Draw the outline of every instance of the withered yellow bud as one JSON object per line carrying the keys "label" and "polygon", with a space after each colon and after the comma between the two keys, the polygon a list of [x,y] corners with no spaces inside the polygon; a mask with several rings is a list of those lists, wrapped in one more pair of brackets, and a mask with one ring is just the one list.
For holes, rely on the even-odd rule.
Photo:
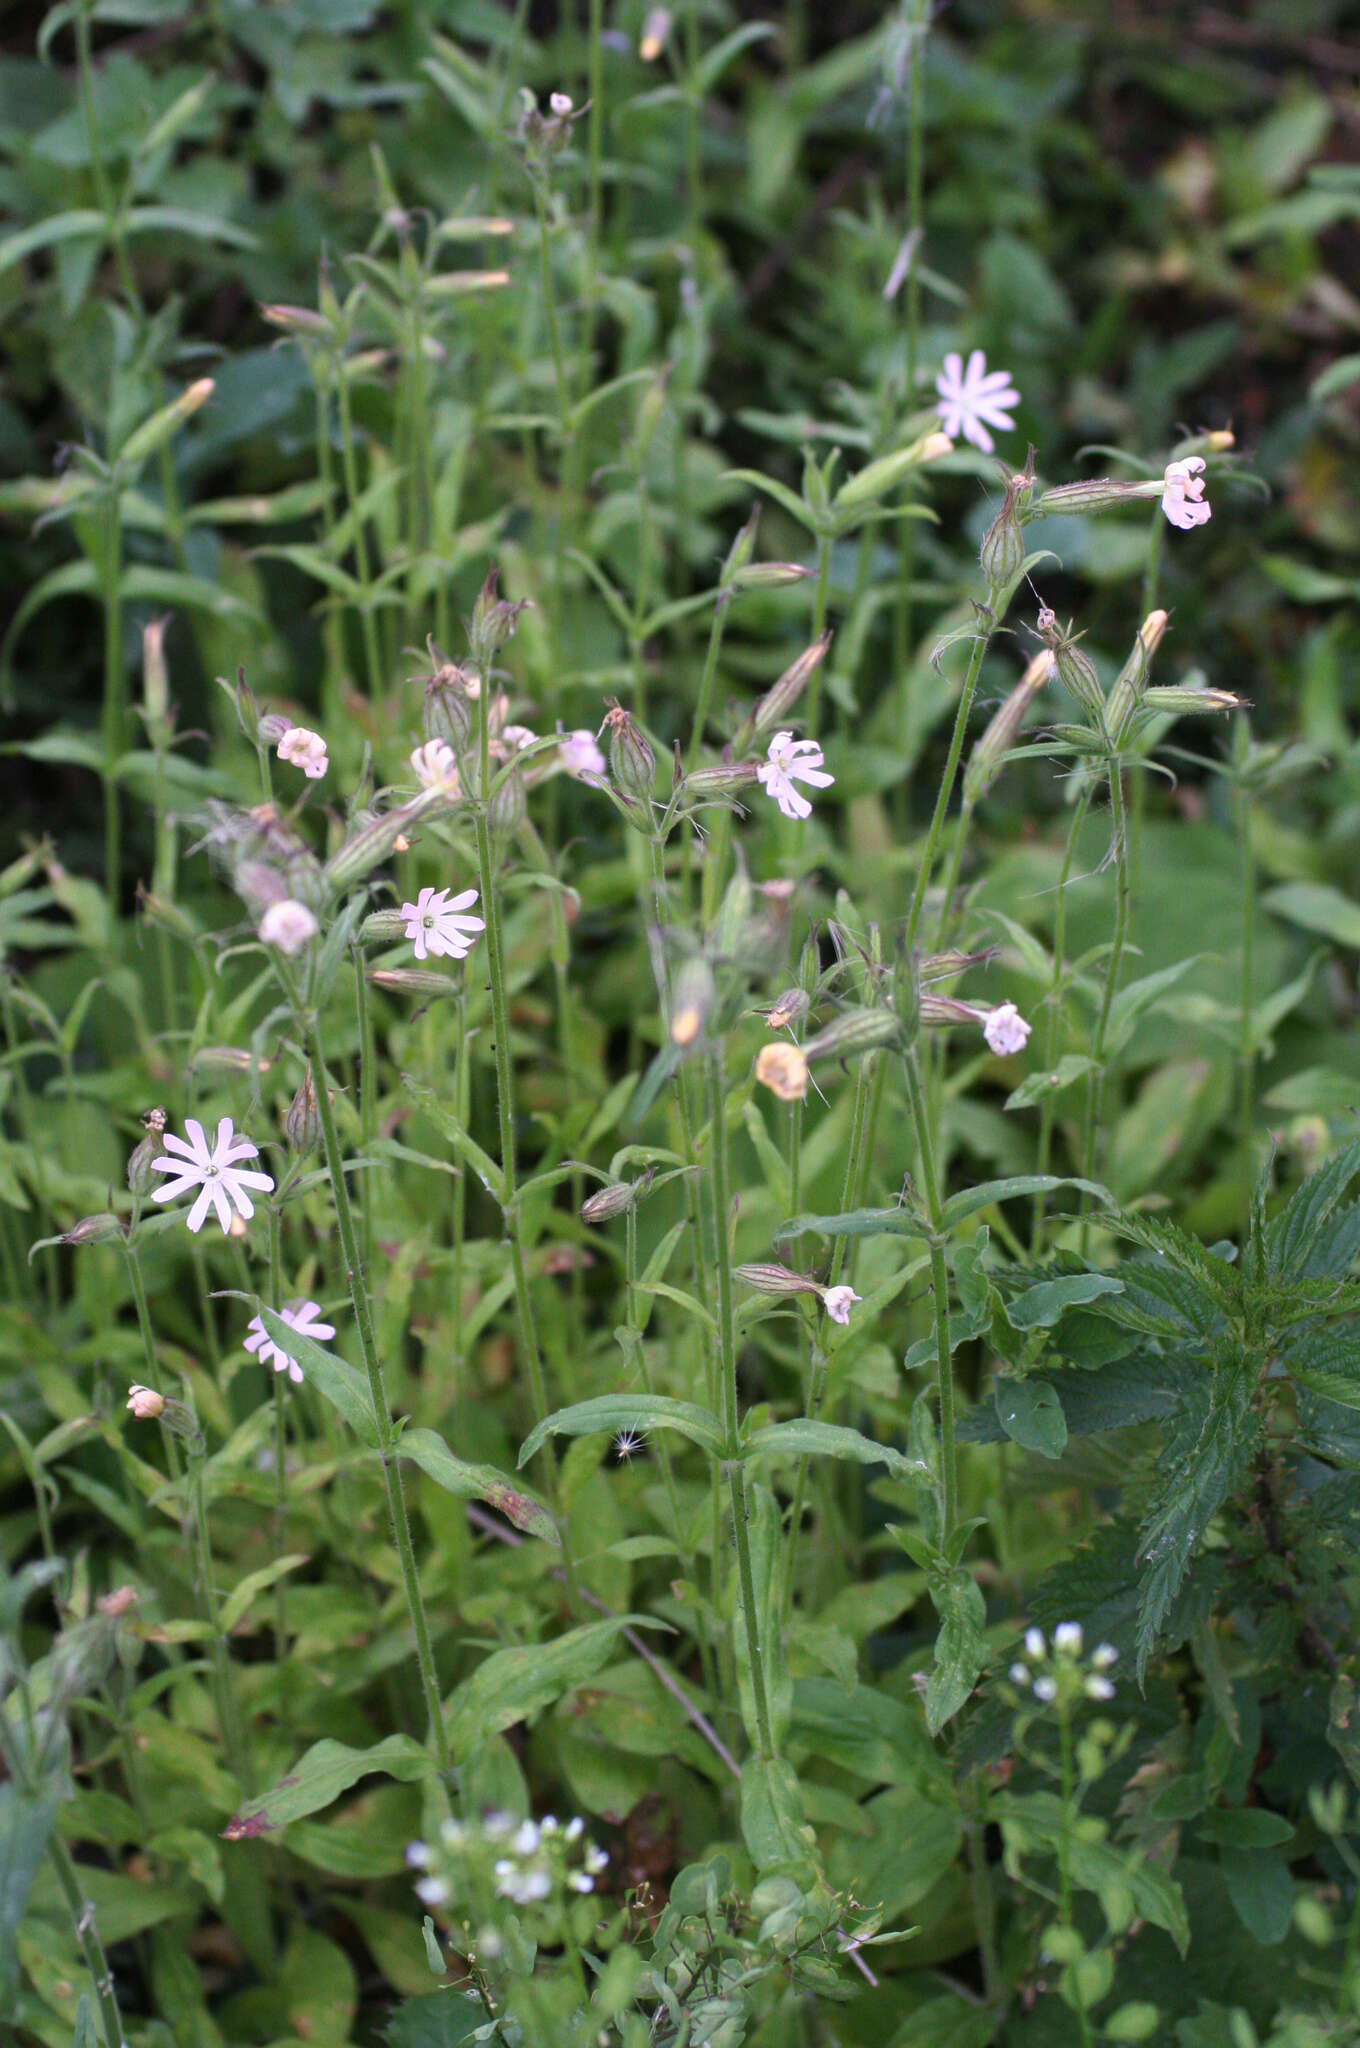
{"label": "withered yellow bud", "polygon": [[690,1003],[673,1016],[670,1027],[670,1038],[672,1043],[680,1047],[688,1047],[696,1040],[703,1026],[704,1012],[699,1005]]}
{"label": "withered yellow bud", "polygon": [[648,13],[645,20],[638,53],[643,62],[653,63],[662,53],[672,27],[672,15],[667,7],[654,7]]}
{"label": "withered yellow bud", "polygon": [[794,1044],[776,1040],[762,1047],[755,1064],[755,1078],[780,1100],[790,1102],[805,1100],[809,1081],[808,1063],[801,1050]]}
{"label": "withered yellow bud", "polygon": [[918,460],[922,464],[934,461],[954,452],[954,443],[948,435],[940,430],[927,435],[921,447]]}

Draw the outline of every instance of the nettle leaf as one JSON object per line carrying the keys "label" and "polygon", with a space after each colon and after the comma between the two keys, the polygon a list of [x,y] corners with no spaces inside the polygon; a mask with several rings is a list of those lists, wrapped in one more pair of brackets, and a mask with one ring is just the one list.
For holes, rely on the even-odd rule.
{"label": "nettle leaf", "polygon": [[486,2012],[481,2000],[473,1993],[450,1985],[435,1992],[406,1998],[395,2008],[384,2032],[388,2048],[459,2048],[486,2024]]}
{"label": "nettle leaf", "polygon": [[1115,1215],[1102,1219],[1105,1227],[1138,1244],[1206,1290],[1215,1304],[1226,1313],[1238,1305],[1239,1277],[1225,1261],[1214,1256],[1201,1241],[1168,1221],[1147,1215],[1119,1211]]}
{"label": "nettle leaf", "polygon": [[[1126,1428],[1167,1415],[1181,1400],[1181,1374],[1175,1362],[1147,1353],[1113,1361],[1097,1370],[1046,1369],[1042,1381],[1033,1383],[1050,1385],[1060,1400],[1067,1436],[1083,1436]],[[994,1389],[994,1405],[980,1404],[960,1423],[958,1434],[962,1440],[994,1442],[1011,1433],[1000,1416],[997,1401],[1001,1380]],[[1032,1384],[1022,1380],[1010,1383],[1014,1386]]]}
{"label": "nettle leaf", "polygon": [[1310,1258],[1355,1176],[1360,1172],[1360,1140],[1350,1142],[1307,1177],[1272,1222],[1267,1233],[1267,1261],[1272,1279],[1285,1280],[1306,1277]]}
{"label": "nettle leaf", "polygon": [[1295,1331],[1280,1352],[1281,1363],[1298,1384],[1329,1401],[1360,1410],[1360,1326],[1348,1321],[1325,1326],[1317,1325]]}
{"label": "nettle leaf", "polygon": [[1142,1526],[1139,1559],[1142,1569],[1138,1637],[1138,1672],[1141,1681],[1153,1646],[1211,1522],[1234,1486],[1240,1481],[1255,1450],[1259,1426],[1251,1405],[1257,1377],[1253,1362],[1238,1354],[1220,1363],[1210,1378],[1190,1383],[1183,1412],[1159,1464],[1160,1484]]}

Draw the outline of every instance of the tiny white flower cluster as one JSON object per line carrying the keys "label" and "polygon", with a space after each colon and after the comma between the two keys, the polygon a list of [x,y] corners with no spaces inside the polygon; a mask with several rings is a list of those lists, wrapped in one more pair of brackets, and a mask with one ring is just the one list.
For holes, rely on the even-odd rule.
{"label": "tiny white flower cluster", "polygon": [[1109,1643],[1099,1643],[1089,1656],[1089,1670],[1082,1671],[1084,1634],[1080,1622],[1063,1622],[1054,1627],[1051,1650],[1042,1630],[1032,1626],[1024,1633],[1023,1660],[1010,1665],[1008,1676],[1017,1687],[1032,1690],[1036,1702],[1049,1705],[1061,1696],[1070,1700],[1079,1692],[1095,1702],[1106,1702],[1114,1698],[1115,1686],[1107,1674],[1118,1660],[1118,1651]]}
{"label": "tiny white flower cluster", "polygon": [[609,1861],[605,1852],[586,1838],[584,1819],[577,1815],[562,1825],[553,1815],[519,1821],[502,1812],[489,1812],[478,1824],[449,1819],[443,1822],[436,1846],[419,1840],[407,1846],[406,1861],[411,1868],[424,1873],[414,1887],[423,1904],[432,1908],[450,1906],[474,1894],[489,1873],[494,1894],[516,1906],[542,1905],[564,1890],[582,1896],[592,1894]]}

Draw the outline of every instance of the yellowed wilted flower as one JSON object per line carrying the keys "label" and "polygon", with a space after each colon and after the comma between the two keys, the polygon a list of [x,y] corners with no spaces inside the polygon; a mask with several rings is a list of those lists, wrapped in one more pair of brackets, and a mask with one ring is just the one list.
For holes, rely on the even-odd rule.
{"label": "yellowed wilted flower", "polygon": [[805,1099],[809,1080],[808,1062],[797,1045],[781,1041],[774,1041],[762,1047],[755,1064],[756,1080],[771,1090],[779,1100],[790,1102]]}

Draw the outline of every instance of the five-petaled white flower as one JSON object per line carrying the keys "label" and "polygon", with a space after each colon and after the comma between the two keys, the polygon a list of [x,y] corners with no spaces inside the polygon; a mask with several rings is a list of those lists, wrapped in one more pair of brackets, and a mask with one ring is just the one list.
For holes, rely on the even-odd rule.
{"label": "five-petaled white flower", "polygon": [[944,432],[953,439],[961,435],[985,453],[992,452],[994,444],[988,426],[1005,433],[1014,430],[1009,412],[1021,401],[1006,371],[987,372],[984,352],[974,349],[970,355],[965,372],[960,354],[953,352],[946,355],[943,369],[935,381],[940,400],[939,411]]}
{"label": "five-petaled white flower", "polygon": [[[304,1377],[302,1369],[295,1358],[279,1346],[267,1333],[261,1317],[257,1316],[250,1320],[244,1346],[248,1352],[257,1354],[261,1363],[272,1364],[276,1373],[287,1372],[294,1384],[300,1384]],[[280,1320],[303,1335],[317,1342],[330,1341],[335,1335],[335,1327],[315,1320],[319,1313],[319,1304],[309,1300],[279,1310]]]}
{"label": "five-petaled white flower", "polygon": [[414,749],[410,757],[410,764],[421,787],[425,789],[440,789],[456,794],[460,788],[457,762],[452,748],[445,740],[435,738]]}
{"label": "five-petaled white flower", "polygon": [[324,776],[328,767],[327,744],[324,737],[306,728],[290,727],[278,741],[277,750],[279,759],[301,768],[308,779],[318,779]]}
{"label": "five-petaled white flower", "polygon": [[1007,1002],[988,1012],[983,1027],[983,1034],[987,1044],[993,1053],[1003,1056],[1019,1053],[1023,1050],[1033,1028],[1020,1014],[1014,1003]]}
{"label": "five-petaled white flower", "polygon": [[606,766],[605,760],[592,732],[585,729],[578,729],[563,735],[559,742],[559,761],[568,774],[579,777],[583,774],[604,775]]}
{"label": "five-petaled white flower", "polygon": [[429,955],[464,959],[470,951],[476,934],[486,929],[482,918],[465,914],[478,897],[477,889],[469,889],[451,898],[448,889],[437,891],[427,887],[420,891],[415,903],[404,902],[401,909],[405,924],[405,936],[413,942],[417,959],[423,961]]}
{"label": "five-petaled white flower", "polygon": [[801,820],[811,816],[812,804],[794,787],[797,780],[816,788],[826,788],[834,782],[834,777],[824,770],[824,757],[820,744],[810,739],[795,740],[791,732],[782,731],[775,734],[770,743],[766,762],[758,766],[757,777],[769,796],[773,797],[785,817]]}
{"label": "five-petaled white flower", "polygon": [[840,1285],[822,1290],[822,1301],[827,1314],[831,1320],[843,1325],[848,1325],[852,1306],[863,1298],[848,1285]]}
{"label": "five-petaled white flower", "polygon": [[1183,460],[1170,463],[1165,470],[1161,507],[1168,520],[1179,529],[1189,530],[1208,521],[1211,516],[1211,507],[1204,497],[1205,486],[1201,474],[1206,466],[1201,457],[1189,457]]}
{"label": "five-petaled white flower", "polygon": [[263,915],[258,930],[260,940],[290,957],[296,955],[317,934],[319,927],[316,917],[306,905],[291,899],[284,899],[270,905]]}
{"label": "five-petaled white flower", "polygon": [[194,1187],[201,1189],[186,1219],[190,1232],[199,1232],[211,1206],[224,1233],[231,1232],[233,1204],[243,1220],[255,1214],[248,1190],[272,1191],[276,1183],[268,1173],[245,1170],[238,1162],[258,1157],[257,1149],[245,1136],[236,1136],[231,1118],[220,1119],[214,1143],[210,1149],[202,1125],[194,1118],[185,1118],[188,1143],[167,1132],[162,1140],[169,1157],[162,1155],[151,1162],[151,1170],[175,1176],[154,1192],[152,1199],[158,1203],[173,1200]]}

